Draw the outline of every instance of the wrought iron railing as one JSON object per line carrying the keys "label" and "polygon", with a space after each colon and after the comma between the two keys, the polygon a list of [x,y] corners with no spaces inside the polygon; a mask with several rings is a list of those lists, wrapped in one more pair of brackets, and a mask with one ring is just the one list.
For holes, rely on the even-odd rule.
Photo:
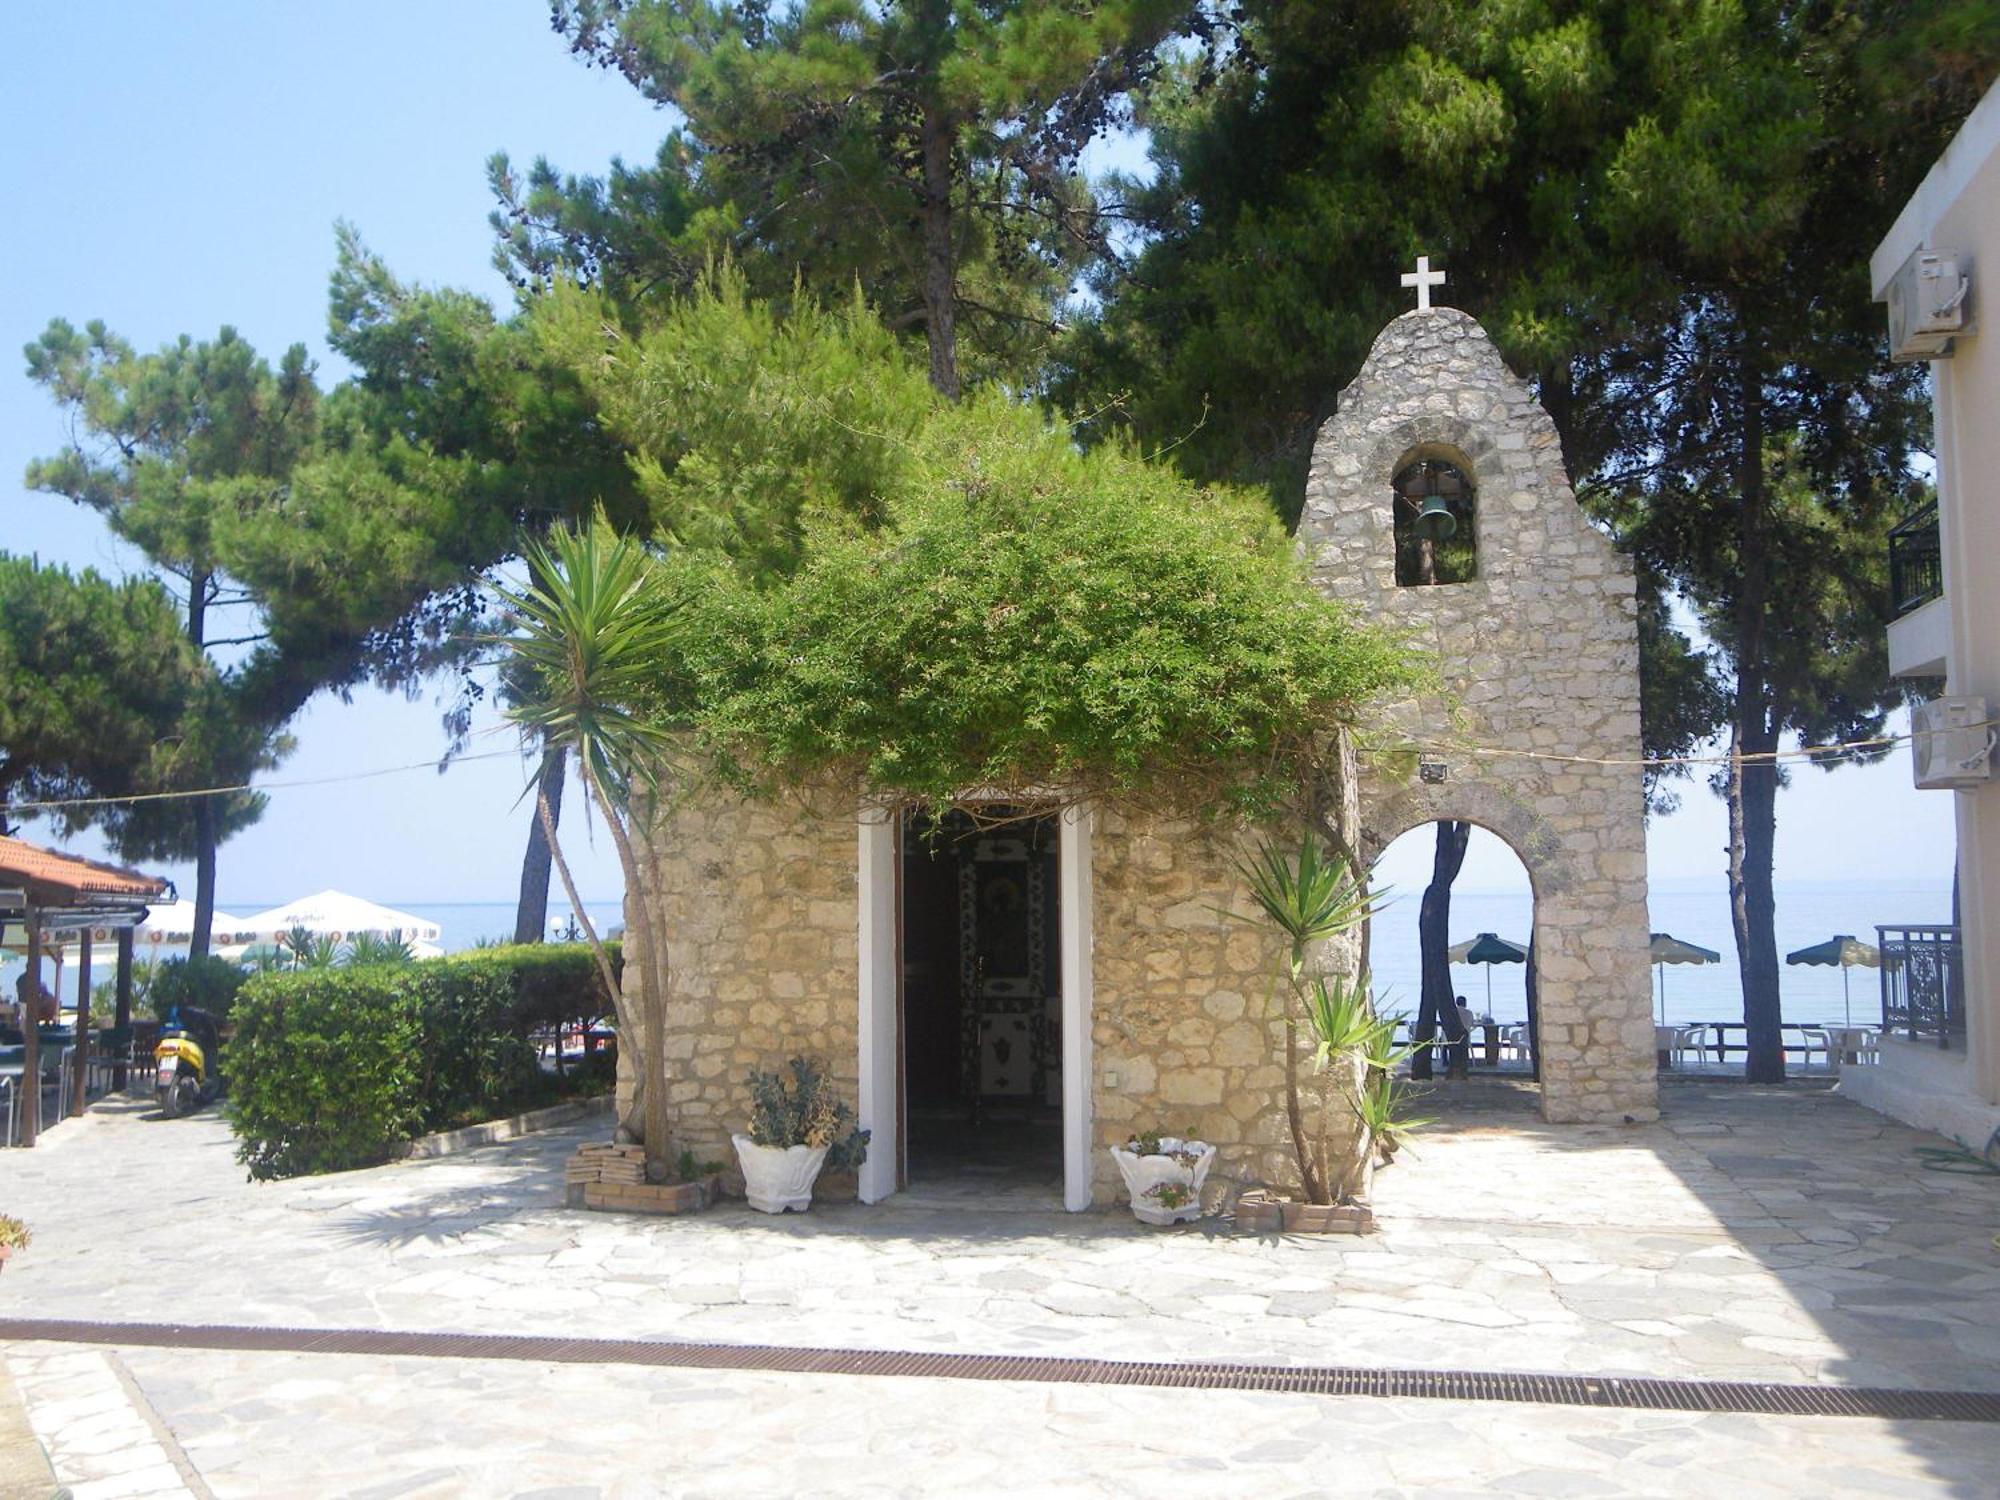
{"label": "wrought iron railing", "polygon": [[1949,1048],[1964,1043],[1964,975],[1960,928],[1951,925],[1935,926],[1877,926],[1882,963],[1880,972],[1884,1031]]}
{"label": "wrought iron railing", "polygon": [[1943,594],[1938,508],[1934,501],[1906,517],[1889,532],[1889,557],[1892,618],[1900,618]]}

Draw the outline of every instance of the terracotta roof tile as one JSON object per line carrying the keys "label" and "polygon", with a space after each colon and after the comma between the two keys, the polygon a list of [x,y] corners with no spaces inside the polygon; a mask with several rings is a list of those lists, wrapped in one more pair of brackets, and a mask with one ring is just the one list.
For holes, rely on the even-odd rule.
{"label": "terracotta roof tile", "polygon": [[155,897],[165,892],[169,882],[133,870],[48,850],[11,837],[0,836],[0,884],[35,884],[62,887],[76,893],[145,897]]}

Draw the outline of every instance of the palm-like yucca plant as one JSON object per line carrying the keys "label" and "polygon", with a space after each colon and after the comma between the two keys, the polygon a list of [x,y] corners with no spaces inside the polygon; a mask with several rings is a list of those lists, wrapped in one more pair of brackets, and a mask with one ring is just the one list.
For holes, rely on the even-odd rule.
{"label": "palm-like yucca plant", "polygon": [[[1305,1196],[1312,1203],[1333,1203],[1356,1175],[1353,1159],[1336,1172],[1326,1153],[1326,1120],[1316,1132],[1307,1122],[1299,1084],[1296,1007],[1314,1044],[1316,1067],[1323,1072],[1376,1050],[1384,1034],[1368,1000],[1365,976],[1352,983],[1341,977],[1307,973],[1315,948],[1363,923],[1373,911],[1373,899],[1347,865],[1308,834],[1294,850],[1267,838],[1238,868],[1260,913],[1279,929],[1288,944],[1285,974],[1287,1036],[1285,1058],[1288,1121]],[[1365,1082],[1342,1092],[1356,1113]],[[1357,1160],[1365,1164],[1368,1147],[1364,1129]]]}
{"label": "palm-like yucca plant", "polygon": [[368,932],[357,933],[350,939],[347,959],[349,966],[358,967],[391,964],[406,964],[414,961],[414,950],[399,930],[386,935]]}
{"label": "palm-like yucca plant", "polygon": [[511,653],[509,719],[547,746],[575,755],[587,793],[604,819],[620,862],[630,900],[630,924],[640,942],[638,1025],[634,1024],[617,972],[577,893],[546,797],[537,792],[538,813],[555,867],[593,953],[625,1037],[644,1036],[640,1051],[641,1130],[651,1176],[668,1170],[664,1046],[667,956],[655,933],[651,904],[645,898],[631,834],[635,802],[653,789],[669,745],[668,733],[645,712],[648,695],[664,659],[675,649],[673,607],[660,587],[651,556],[639,541],[614,533],[601,514],[587,527],[555,529],[544,542],[529,540],[522,549],[529,576],[524,589],[498,589],[512,629],[502,641]]}
{"label": "palm-like yucca plant", "polygon": [[295,926],[284,934],[282,945],[289,957],[290,966],[296,969],[328,969],[338,965],[342,952],[341,945],[331,934],[317,933],[303,926]]}

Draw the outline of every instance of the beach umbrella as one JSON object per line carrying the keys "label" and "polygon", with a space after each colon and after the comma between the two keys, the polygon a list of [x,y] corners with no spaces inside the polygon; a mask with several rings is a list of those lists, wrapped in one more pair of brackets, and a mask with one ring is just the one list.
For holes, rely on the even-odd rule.
{"label": "beach umbrella", "polygon": [[387,937],[398,934],[410,943],[437,943],[441,935],[438,924],[335,890],[327,890],[239,919],[238,926],[254,934],[257,941],[283,942],[289,932],[300,927],[315,935],[326,935],[340,942],[362,932]]}
{"label": "beach umbrella", "polygon": [[1836,935],[1827,941],[1795,951],[1787,955],[1786,963],[1792,965],[1839,966],[1842,972],[1845,1024],[1851,1027],[1851,999],[1849,991],[1849,972],[1853,966],[1880,967],[1883,958],[1878,948],[1860,941],[1851,935]]}
{"label": "beach umbrella", "polygon": [[1659,972],[1659,1024],[1666,1025],[1666,1015],[1664,993],[1664,966],[1670,964],[1692,964],[1699,965],[1720,962],[1720,953],[1674,938],[1669,934],[1656,932],[1650,934],[1649,961]]}
{"label": "beach umbrella", "polygon": [[[184,947],[191,941],[196,909],[194,902],[183,899],[149,906],[146,918],[134,931],[135,942],[141,954],[164,947]],[[239,935],[240,919],[218,909],[212,912],[210,929],[212,946],[218,951],[241,946],[247,939]]]}
{"label": "beach umbrella", "polygon": [[1491,991],[1492,965],[1503,963],[1525,963],[1528,957],[1526,948],[1488,932],[1482,932],[1474,938],[1452,946],[1446,952],[1451,963],[1487,965],[1486,1014],[1491,1015]]}

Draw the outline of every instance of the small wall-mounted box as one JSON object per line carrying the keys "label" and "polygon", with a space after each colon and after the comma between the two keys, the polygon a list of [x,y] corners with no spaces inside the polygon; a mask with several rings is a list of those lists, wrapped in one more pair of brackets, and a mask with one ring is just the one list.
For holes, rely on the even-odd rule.
{"label": "small wall-mounted box", "polygon": [[1951,357],[1954,338],[1972,332],[1969,302],[1971,288],[1970,267],[1962,269],[1957,255],[1919,249],[1909,257],[1890,283],[1887,294],[1891,359],[1909,362]]}
{"label": "small wall-mounted box", "polygon": [[1981,786],[1992,777],[1995,733],[1984,697],[1959,696],[1940,698],[1917,704],[1912,711],[1912,747],[1915,786],[1920,789],[1959,789]]}

